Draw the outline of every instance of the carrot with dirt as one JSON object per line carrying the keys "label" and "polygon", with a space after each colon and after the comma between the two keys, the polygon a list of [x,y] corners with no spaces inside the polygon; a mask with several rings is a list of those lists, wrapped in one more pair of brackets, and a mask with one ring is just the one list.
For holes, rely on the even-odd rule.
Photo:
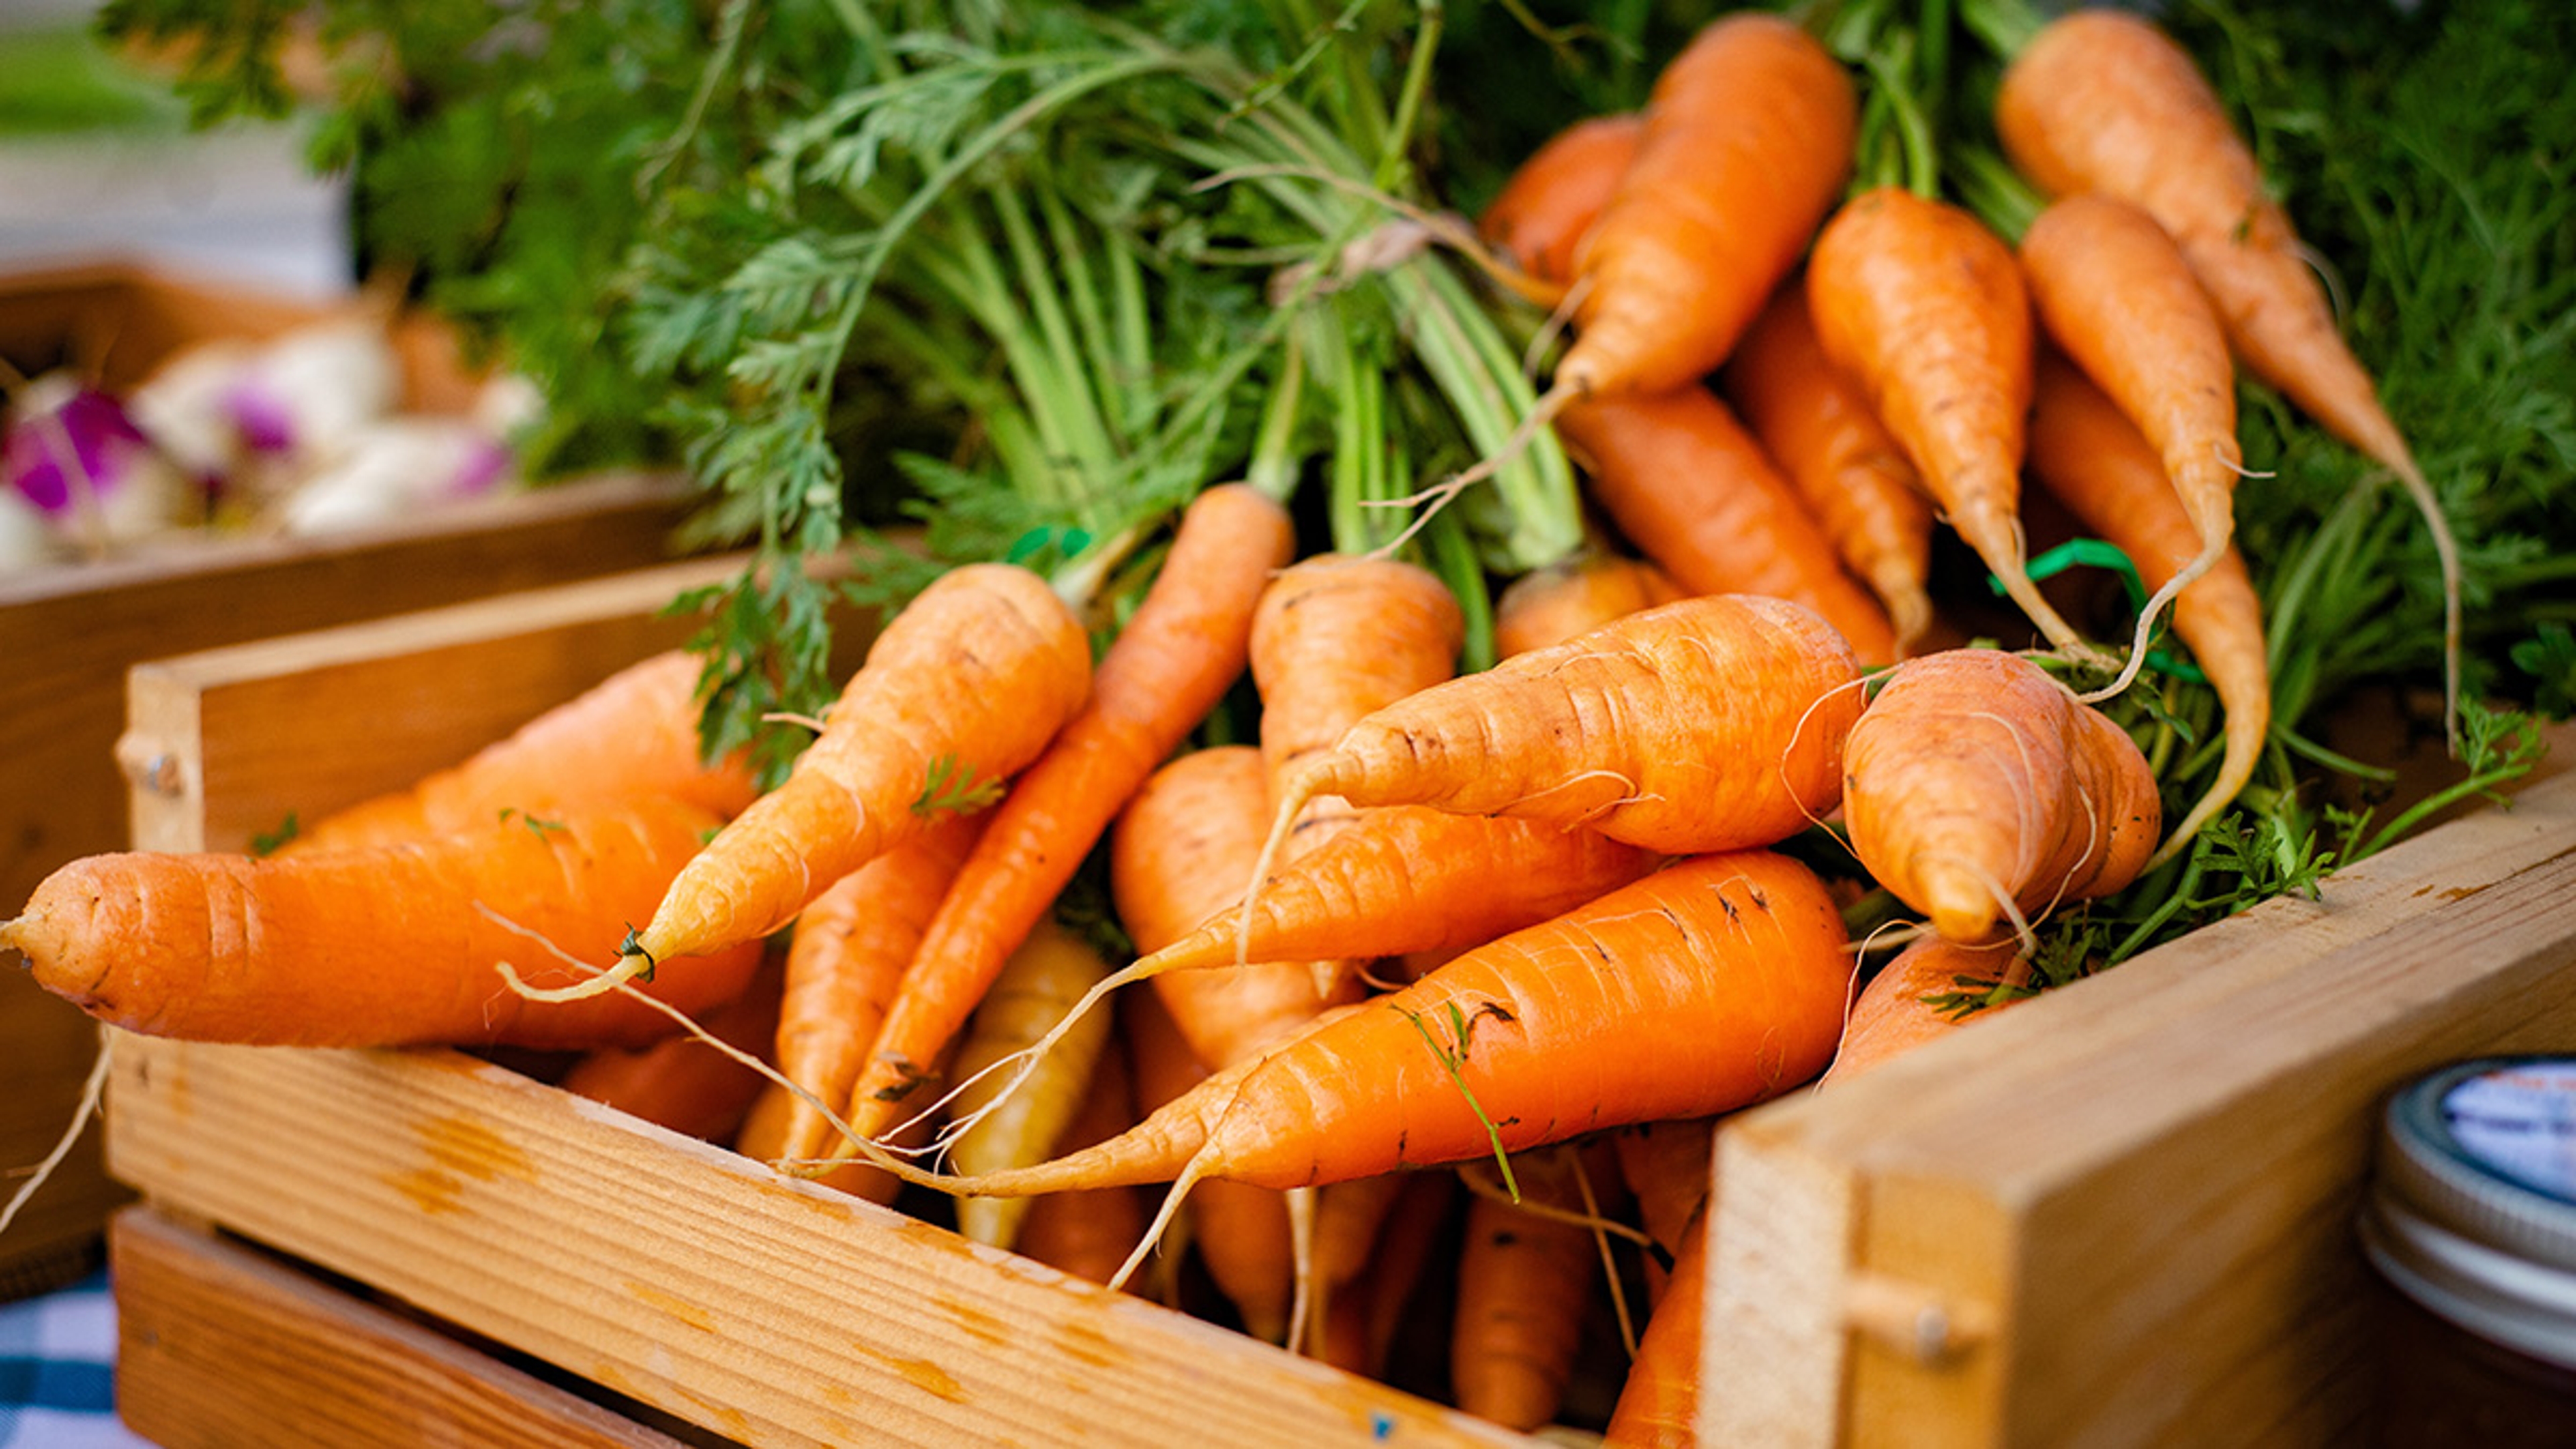
{"label": "carrot with dirt", "polygon": [[2014,166],[2048,195],[2100,192],[2140,207],[2174,239],[2214,305],[2233,350],[2245,367],[2338,437],[2395,474],[2426,520],[2439,562],[2445,599],[2446,729],[2456,739],[2462,625],[2460,560],[2452,531],[2404,436],[2382,406],[2375,382],[2340,333],[2332,305],[2286,212],[2272,197],[2253,153],[2193,58],[2152,22],[2107,8],[2064,14],[2042,26],[2011,56],[1995,101],[1995,127]]}
{"label": "carrot with dirt", "polygon": [[1594,547],[1525,574],[1507,585],[1494,604],[1494,636],[1497,655],[1504,658],[1568,640],[1614,620],[1682,598],[1685,592],[1652,562]]}
{"label": "carrot with dirt", "polygon": [[[1587,1170],[1587,1155],[1562,1146],[1522,1164],[1522,1203],[1478,1193],[1468,1203],[1451,1333],[1450,1378],[1455,1402],[1464,1411],[1520,1432],[1533,1431],[1556,1420],[1582,1344],[1582,1334],[1603,1270],[1593,1231],[1570,1218],[1591,1212],[1582,1186],[1574,1179]],[[1606,1174],[1591,1192],[1604,1194],[1613,1185]],[[1530,1205],[1548,1206],[1564,1216],[1539,1214]],[[1599,1154],[1591,1154],[1591,1167],[1607,1167]]]}
{"label": "carrot with dirt", "polygon": [[2219,319],[2181,252],[2154,219],[2128,202],[2088,193],[2053,203],[2031,224],[2020,243],[2020,257],[2042,332],[2135,424],[2161,457],[2170,493],[2179,498],[2198,534],[2198,546],[2176,571],[2155,585],[2138,618],[2133,645],[2119,675],[2099,691],[2104,697],[2125,688],[2145,659],[2153,624],[2176,595],[2217,564],[2233,537],[2233,493],[2242,468],[2237,438],[2234,369]]}
{"label": "carrot with dirt", "polygon": [[944,898],[920,942],[853,1097],[851,1127],[872,1136],[906,1113],[925,1062],[952,1038],[1015,948],[1047,911],[1119,810],[1148,775],[1203,718],[1244,669],[1253,613],[1271,572],[1289,562],[1294,530],[1284,506],[1248,484],[1225,484],[1205,490],[1184,510],[1169,553],[1139,606],[1101,659],[1087,702],[1014,784]]}
{"label": "carrot with dirt", "polygon": [[1809,316],[1802,276],[1777,290],[1722,369],[1721,388],[1756,441],[1800,495],[1847,567],[1871,588],[1888,615],[1898,655],[1909,652],[1932,625],[1932,606],[1927,590],[1934,519],[1928,495],[1904,453],[1861,397],[1826,359]]}
{"label": "carrot with dirt", "polygon": [[1643,136],[1647,118],[1640,112],[1626,112],[1583,118],[1561,130],[1523,160],[1477,219],[1478,234],[1530,284],[1533,295],[1552,300],[1576,274],[1576,257],[1593,224],[1614,197]]}
{"label": "carrot with dirt", "polygon": [[1843,921],[1826,886],[1808,867],[1773,851],[1749,850],[1696,855],[1561,917],[1466,953],[1403,990],[1328,1014],[1302,1033],[1169,1102],[1126,1135],[1042,1165],[967,1180],[886,1161],[909,1180],[957,1194],[1021,1195],[1119,1183],[1173,1182],[1146,1249],[1197,1183],[1222,1179],[1285,1189],[1522,1151],[1628,1123],[1712,1114],[1773,1096],[1821,1070],[1841,1029],[1850,972]]}
{"label": "carrot with dirt", "polygon": [[[70,862],[40,883],[20,917],[0,925],[0,948],[24,952],[38,984],[103,1021],[148,1035],[243,1044],[357,1047],[427,1044],[493,1044],[577,1048],[640,1044],[674,1034],[678,1024],[651,1004],[619,993],[566,1002],[534,1001],[514,990],[505,968],[538,987],[597,978],[559,954],[557,943],[598,939],[648,911],[716,822],[706,811],[673,799],[645,798],[614,806],[567,808],[559,820],[512,820],[429,841],[261,860],[232,854],[112,853]],[[762,944],[755,939],[695,956],[672,956],[640,990],[674,1009],[695,1013],[738,995],[759,963]]]}
{"label": "carrot with dirt", "polygon": [[1819,343],[1833,364],[1864,396],[1959,536],[1973,548],[2018,607],[2056,649],[2087,663],[2103,659],[2043,597],[2027,571],[2019,501],[2033,346],[2030,306],[2018,263],[2007,245],[1967,212],[1894,186],[1880,186],[1849,201],[1820,231],[1806,274],[1807,303]]}
{"label": "carrot with dirt", "polygon": [[508,812],[541,818],[568,804],[658,794],[686,800],[725,820],[741,812],[758,794],[747,758],[739,751],[710,764],[699,750],[698,661],[686,651],[671,650],[633,664],[456,765],[431,774],[407,789],[372,798],[311,823],[274,853],[292,854],[414,840],[483,827]]}
{"label": "carrot with dirt", "polygon": [[[1109,969],[1093,944],[1049,921],[1031,930],[986,991],[958,1045],[951,1068],[960,1083],[953,1107],[962,1116],[973,1116],[973,1126],[945,1140],[946,1153],[957,1172],[974,1175],[1046,1160],[1078,1110],[1082,1094],[1108,1041],[1110,1019],[1101,1015],[1062,1037],[1011,1098],[988,1113],[977,1110],[994,1097],[998,1079],[983,1072],[1045,1032]],[[1028,1204],[1026,1199],[963,1199],[956,1204],[958,1232],[971,1240],[1011,1248]]]}
{"label": "carrot with dirt", "polygon": [[1772,844],[1831,810],[1840,790],[1842,738],[1861,711],[1860,670],[1850,645],[1811,609],[1761,596],[1715,595],[1684,600],[1620,620],[1565,644],[1516,656],[1487,670],[1418,692],[1351,726],[1331,749],[1300,759],[1274,793],[1274,845],[1312,797],[1334,794],[1364,806],[1419,804],[1454,813],[1498,815],[1596,831],[1614,839],[1670,855]]}
{"label": "carrot with dirt", "polygon": [[[2147,589],[2161,591],[2188,568],[2202,546],[2198,528],[2169,481],[2157,451],[2112,401],[2063,359],[2043,354],[2038,369],[2030,439],[2030,475],[2089,529],[2127,554]],[[2173,628],[2208,679],[2225,714],[2218,772],[2146,863],[2151,870],[2183,849],[2252,780],[2272,721],[2272,686],[2263,607],[2239,554],[2230,546],[2215,566],[2182,589],[2172,607]]]}
{"label": "carrot with dirt", "polygon": [[1090,693],[1091,659],[1087,636],[1071,612],[1037,575],[1011,564],[963,564],[941,576],[890,619],[784,782],[730,821],[681,872],[647,922],[619,946],[617,966],[575,989],[581,995],[605,991],[671,957],[758,939],[788,923],[834,882],[946,818],[990,805],[1007,778],[1035,759]]}
{"label": "carrot with dirt", "polygon": [[1994,649],[1959,649],[1922,656],[1896,668],[1851,731],[1845,753],[1844,811],[1854,852],[1875,879],[1899,899],[1925,914],[1941,937],[1968,945],[1988,942],[2006,925],[2026,939],[2029,919],[2062,902],[2107,895],[2133,881],[2157,842],[2161,819],[2156,778],[2128,734],[2026,658]]}
{"label": "carrot with dirt", "polygon": [[1896,658],[1895,634],[1884,608],[1843,569],[1841,556],[1806,503],[1723,402],[1705,387],[1693,383],[1668,392],[1589,398],[1567,407],[1556,423],[1571,452],[1587,470],[1590,496],[1628,538],[1687,594],[1758,594],[1788,599],[1814,610],[1843,635],[1864,666],[1882,666]]}
{"label": "carrot with dirt", "polygon": [[921,936],[987,823],[984,815],[955,816],[845,876],[810,903],[796,922],[788,950],[785,994],[774,1049],[780,1072],[815,1100],[792,1095],[775,1158],[804,1158],[826,1151],[834,1130],[817,1101],[847,1121],[853,1093]]}
{"label": "carrot with dirt", "polygon": [[[560,1089],[684,1135],[710,1142],[731,1142],[769,1082],[748,1064],[691,1033],[639,1047],[599,1049],[585,1054],[555,1083]],[[739,995],[698,1015],[698,1024],[709,1037],[747,1056],[758,1058],[770,1050],[780,1013],[784,961],[772,954]]]}

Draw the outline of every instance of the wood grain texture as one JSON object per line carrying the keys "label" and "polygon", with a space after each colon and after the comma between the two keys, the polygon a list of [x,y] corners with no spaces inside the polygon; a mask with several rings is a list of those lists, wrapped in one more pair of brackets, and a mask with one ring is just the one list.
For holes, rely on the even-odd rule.
{"label": "wood grain texture", "polygon": [[[1854,1335],[1831,1429],[1808,1443],[2005,1445],[2322,1442],[2357,1432],[2369,1412],[2360,1260],[2350,1226],[2368,1176],[2378,1106],[2397,1084],[2446,1060],[2576,1044],[2576,778],[2562,775],[2330,877],[2317,901],[2282,898],[1923,1048],[1824,1094],[1791,1098],[1740,1116],[1720,1135],[1720,1227],[1757,1209],[1781,1225],[1858,1212],[1845,1274],[1879,1274],[1999,1329],[1986,1344],[1932,1360]],[[1731,1171],[1768,1185],[1773,1159],[1797,1165],[1812,1187],[1733,1205]],[[1713,1315],[1709,1359],[1772,1351],[1742,1323]],[[1709,1435],[1724,1443],[1745,1426],[1722,1394],[1711,1402]],[[1744,1293],[1755,1283],[1718,1254],[1714,1293]]]}
{"label": "wood grain texture", "polygon": [[[115,756],[129,667],[147,659],[643,566],[663,559],[685,494],[678,478],[614,475],[508,497],[393,527],[330,539],[229,541],[162,556],[0,579],[0,797],[0,915],[13,913],[50,871],[80,856],[126,848],[129,795]],[[87,1017],[23,979],[13,953],[0,954],[0,1168],[32,1166],[71,1119],[96,1038]],[[96,1258],[107,1214],[128,1195],[107,1179],[92,1133],[29,1203],[0,1247],[0,1295],[44,1288]]]}
{"label": "wood grain texture", "polygon": [[344,1292],[302,1271],[139,1206],[117,1213],[109,1233],[118,1317],[118,1410],[128,1427],[166,1449],[222,1449],[254,1443],[270,1449],[411,1449],[435,1441],[494,1449],[686,1449],[682,1441],[512,1367],[430,1328]]}

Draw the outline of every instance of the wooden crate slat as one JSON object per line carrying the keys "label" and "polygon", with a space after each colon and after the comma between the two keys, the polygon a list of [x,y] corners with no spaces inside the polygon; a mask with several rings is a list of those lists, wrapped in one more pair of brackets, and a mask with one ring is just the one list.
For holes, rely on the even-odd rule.
{"label": "wooden crate slat", "polygon": [[118,1408],[129,1428],[167,1449],[217,1449],[255,1443],[270,1449],[417,1449],[429,1424],[441,1425],[446,1441],[504,1449],[686,1449],[680,1440],[513,1368],[419,1323],[331,1288],[310,1275],[139,1206],[121,1210],[110,1223],[118,1320]]}

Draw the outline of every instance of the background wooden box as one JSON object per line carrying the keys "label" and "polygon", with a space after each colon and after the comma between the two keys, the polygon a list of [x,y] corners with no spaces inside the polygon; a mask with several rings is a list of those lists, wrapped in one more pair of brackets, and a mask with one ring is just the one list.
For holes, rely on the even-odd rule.
{"label": "background wooden box", "polygon": [[[126,670],[146,659],[406,612],[663,562],[688,497],[677,476],[614,475],[489,498],[395,525],[311,539],[197,539],[141,557],[0,577],[0,843],[0,911],[14,911],[50,871],[80,856],[125,847],[128,785],[113,752],[123,714]],[[112,387],[128,384],[169,351],[209,336],[269,336],[322,314],[317,305],[116,264],[0,277],[0,356],[26,371],[81,357]],[[42,1159],[71,1119],[97,1040],[85,1017],[31,986],[0,952],[0,1167],[21,1168]],[[78,1276],[99,1261],[107,1212],[126,1195],[108,1180],[93,1135],[26,1207],[0,1244],[0,1300],[42,1290]],[[411,400],[430,411],[462,407],[467,395],[450,336],[426,323],[407,331]],[[153,760],[128,762],[148,775]]]}
{"label": "background wooden box", "polygon": [[[1707,1444],[2302,1444],[2352,1441],[2369,1416],[2370,1281],[2351,1237],[2379,1099],[2399,1081],[2442,1060],[2576,1042],[2576,777],[2563,774],[2333,877],[2318,901],[2283,899],[1950,1037],[1866,1077],[1739,1114],[1720,1133],[1704,1411]],[[274,1249],[636,1404],[632,1444],[669,1431],[762,1446],[846,1443],[1528,1443],[1473,1420],[767,1171],[461,1055],[214,1048],[120,1036],[110,1100],[110,1164],[164,1215]],[[656,572],[164,662],[134,672],[132,727],[201,784],[195,796],[137,803],[141,845],[238,848],[294,798],[323,809],[453,758],[654,643],[620,631],[673,586]],[[124,1363],[137,1428],[180,1444],[220,1397],[295,1402],[215,1347],[174,1355],[165,1337]],[[119,1275],[130,1322],[166,1324],[194,1242],[153,1219],[133,1239],[162,1271]],[[357,767],[342,744],[371,701],[398,686],[421,696],[404,735]],[[482,685],[468,696],[420,684],[470,667]],[[495,1388],[477,1378],[442,1411],[469,1415]],[[199,1333],[245,1331],[201,1313]]]}

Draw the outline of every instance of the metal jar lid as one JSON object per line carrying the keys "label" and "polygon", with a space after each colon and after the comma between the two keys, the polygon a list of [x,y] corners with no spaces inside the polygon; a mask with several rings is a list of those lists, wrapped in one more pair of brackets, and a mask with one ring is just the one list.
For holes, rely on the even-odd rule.
{"label": "metal jar lid", "polygon": [[2576,1056],[2529,1056],[2468,1061],[2442,1069],[2401,1089],[2383,1115],[2376,1180],[2361,1222],[2362,1245],[2383,1277],[2426,1309],[2486,1339],[2555,1365],[2576,1370]]}

